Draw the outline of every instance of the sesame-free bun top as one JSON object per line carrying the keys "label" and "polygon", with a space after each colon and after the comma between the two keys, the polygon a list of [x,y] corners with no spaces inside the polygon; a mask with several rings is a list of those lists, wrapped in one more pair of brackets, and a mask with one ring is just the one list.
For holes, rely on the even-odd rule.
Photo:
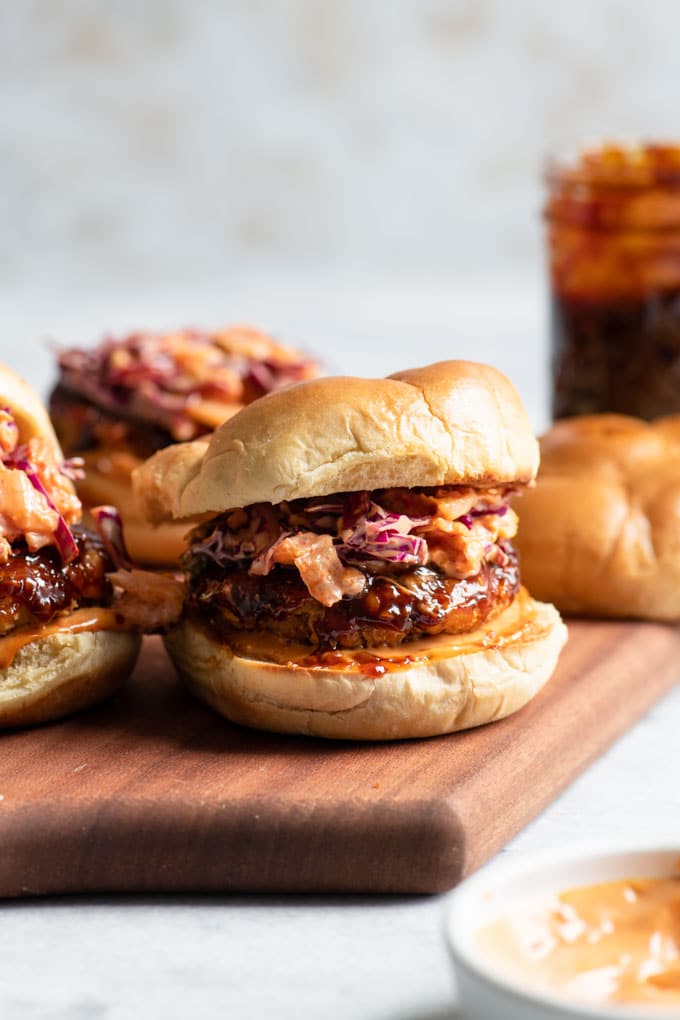
{"label": "sesame-free bun top", "polygon": [[40,398],[26,381],[7,365],[0,363],[0,408],[9,408],[19,430],[19,443],[23,444],[34,438],[41,437],[49,446],[57,462],[61,463],[63,456],[60,446],[46,410]]}
{"label": "sesame-free bun top", "polygon": [[680,414],[649,423],[627,416],[604,414],[567,419],[557,423],[541,440],[541,468],[536,487],[515,500],[521,523],[515,542],[519,550],[523,581],[536,597],[554,602],[563,612],[598,616],[647,618],[663,620],[680,620]]}
{"label": "sesame-free bun top", "polygon": [[285,500],[340,492],[404,486],[528,484],[538,468],[538,446],[516,389],[504,375],[492,367],[464,361],[448,361],[374,380],[349,377],[324,378],[300,383],[272,393],[246,407],[216,430],[206,450],[199,444],[187,444],[158,452],[136,472],[133,481],[142,510],[152,522],[191,517],[260,502],[278,503]]}

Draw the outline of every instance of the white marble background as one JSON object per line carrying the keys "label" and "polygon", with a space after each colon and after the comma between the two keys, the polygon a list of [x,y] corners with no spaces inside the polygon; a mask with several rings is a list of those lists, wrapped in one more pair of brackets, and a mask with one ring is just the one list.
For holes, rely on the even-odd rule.
{"label": "white marble background", "polygon": [[53,287],[77,293],[84,280],[138,284],[215,280],[263,266],[312,266],[333,272],[455,277],[470,271],[534,271],[540,260],[540,162],[546,150],[605,135],[658,137],[678,134],[677,101],[680,82],[677,48],[680,6],[672,0],[572,0],[568,5],[529,0],[83,0],[3,0],[0,4],[0,286]]}

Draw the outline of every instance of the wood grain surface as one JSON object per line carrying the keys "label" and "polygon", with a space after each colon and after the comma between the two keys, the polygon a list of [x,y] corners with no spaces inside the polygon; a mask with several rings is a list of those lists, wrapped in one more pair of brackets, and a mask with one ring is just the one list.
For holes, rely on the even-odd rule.
{"label": "wood grain surface", "polygon": [[107,704],[61,723],[0,737],[0,896],[93,891],[266,891],[428,893],[448,889],[490,857],[565,787],[568,782],[663,695],[680,675],[680,630],[653,624],[571,622],[569,641],[555,676],[536,699],[513,717],[472,731],[429,740],[384,744],[336,743],[263,734],[233,726],[192,700],[179,686],[159,639],[148,639],[128,690]]}

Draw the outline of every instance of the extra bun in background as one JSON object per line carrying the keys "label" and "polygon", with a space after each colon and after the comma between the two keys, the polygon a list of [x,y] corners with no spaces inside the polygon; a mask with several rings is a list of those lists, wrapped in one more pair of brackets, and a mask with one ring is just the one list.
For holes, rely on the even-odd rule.
{"label": "extra bun in background", "polygon": [[[134,664],[141,643],[138,634],[109,628],[115,616],[88,598],[78,605],[79,582],[83,588],[108,587],[96,573],[97,544],[78,530],[80,507],[71,480],[61,472],[63,457],[45,409],[31,387],[5,365],[0,366],[0,727],[11,727],[44,722],[93,704],[112,693],[126,678]],[[60,599],[69,609],[50,611]],[[81,566],[84,555],[92,567]]]}
{"label": "extra bun in background", "polygon": [[155,522],[203,517],[184,559],[191,591],[183,620],[165,642],[182,678],[199,697],[233,721],[258,728],[344,739],[388,740],[447,733],[499,719],[522,707],[551,676],[567,633],[554,607],[536,602],[520,587],[513,549],[504,536],[512,533],[514,516],[505,503],[509,492],[532,481],[538,465],[538,448],[517,392],[502,374],[486,366],[454,360],[376,380],[341,378],[305,382],[262,398],[222,425],[205,447],[195,443],[161,451],[133,474],[139,507]]}
{"label": "extra bun in background", "polygon": [[551,601],[564,613],[611,617],[624,617],[675,621],[680,620],[680,416],[671,416],[649,423],[627,416],[604,414],[560,420],[541,440],[541,467],[536,487],[522,494],[515,504],[522,523],[517,539],[523,577],[537,596]]}
{"label": "extra bun in background", "polygon": [[319,375],[319,364],[297,351],[281,344],[257,329],[239,325],[217,330],[181,330],[169,333],[140,332],[118,339],[106,339],[93,349],[66,349],[58,352],[59,378],[50,398],[50,413],[59,439],[67,455],[84,457],[86,474],[77,487],[85,508],[109,502],[121,508],[130,555],[138,562],[159,565],[174,565],[185,546],[185,528],[171,525],[152,531],[135,510],[131,500],[131,472],[157,450],[206,435],[248,403],[269,392],[296,381]]}

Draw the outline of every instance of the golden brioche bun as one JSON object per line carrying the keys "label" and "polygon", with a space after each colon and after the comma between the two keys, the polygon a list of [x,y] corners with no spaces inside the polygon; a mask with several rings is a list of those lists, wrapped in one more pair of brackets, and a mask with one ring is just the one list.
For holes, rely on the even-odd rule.
{"label": "golden brioche bun", "polygon": [[74,633],[52,633],[34,640],[20,648],[9,666],[0,670],[0,728],[9,728],[48,722],[90,706],[113,694],[124,682],[133,668],[141,643],[139,634],[103,630]]}
{"label": "golden brioche bun", "polygon": [[[566,629],[554,607],[535,602],[522,590],[511,605],[491,621],[468,635],[441,635],[412,642],[400,649],[369,650],[357,659],[351,652],[341,654],[346,666],[304,665],[305,648],[297,646],[300,661],[290,660],[291,646],[278,655],[275,640],[264,635],[244,635],[238,652],[205,627],[187,618],[163,640],[182,678],[196,695],[234,722],[266,730],[352,740],[389,740],[432,736],[457,731],[500,719],[522,708],[549,679],[566,639]],[[383,658],[385,675],[367,675],[362,669],[372,670]]]}
{"label": "golden brioche bun", "polygon": [[481,487],[530,482],[538,467],[538,447],[519,396],[507,378],[491,367],[463,361],[450,361],[396,374],[386,379],[326,378],[300,383],[262,397],[225,422],[213,435],[206,452],[191,443],[159,452],[134,473],[133,481],[141,511],[153,522],[187,518],[262,501],[272,503],[335,492],[382,488],[467,484]]}
{"label": "golden brioche bun", "polygon": [[170,446],[159,451],[132,472],[133,503],[135,516],[154,526],[154,530],[162,531],[165,527],[181,529],[185,534],[187,525],[172,523],[176,519],[182,521],[182,515],[168,512],[197,470],[209,448],[209,440],[200,439]]}
{"label": "golden brioche bun", "polygon": [[561,420],[541,439],[541,467],[536,487],[522,494],[515,502],[521,523],[515,543],[519,551],[523,580],[537,597],[551,601],[565,613],[615,617],[635,617],[671,621],[680,619],[680,416],[672,416],[650,423],[626,416],[606,414]]}

